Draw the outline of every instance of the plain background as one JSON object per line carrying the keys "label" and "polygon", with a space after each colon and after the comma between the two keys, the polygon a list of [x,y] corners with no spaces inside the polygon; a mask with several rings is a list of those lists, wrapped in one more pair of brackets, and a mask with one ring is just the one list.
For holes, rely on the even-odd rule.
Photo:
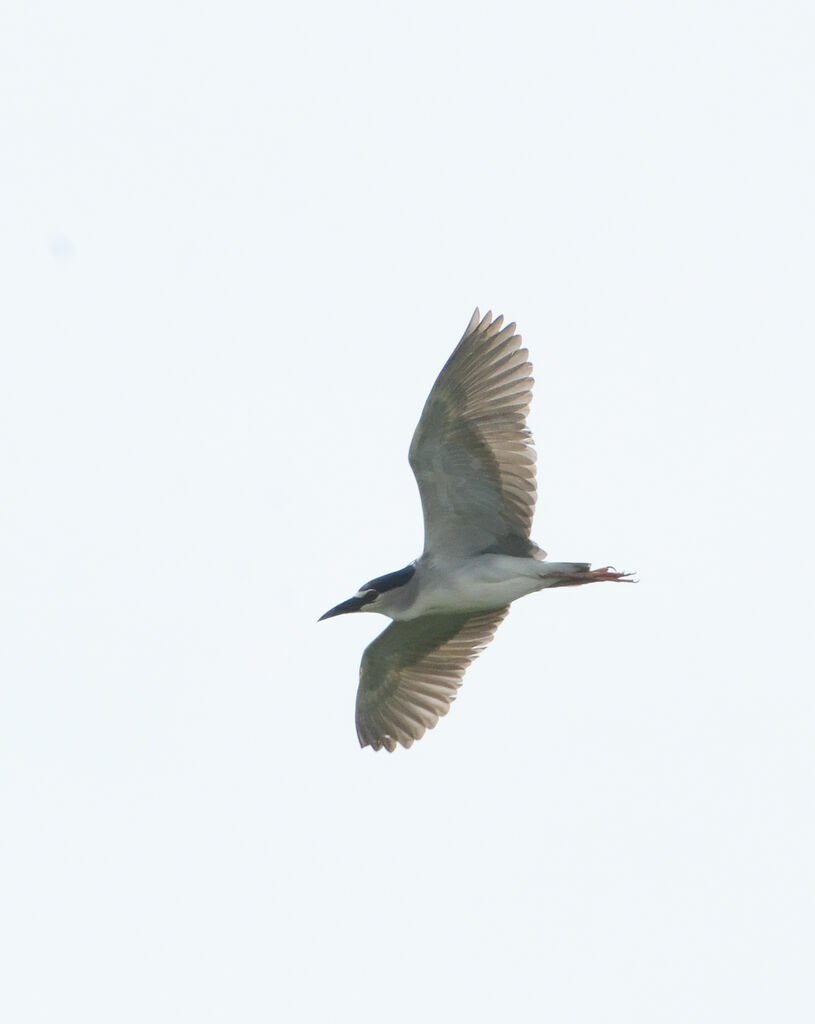
{"label": "plain background", "polygon": [[[565,1022],[812,1021],[814,870],[811,555],[814,14],[809,3],[236,3],[9,3],[0,17],[1,421],[0,863],[4,1022],[504,1020]],[[520,601],[467,678],[451,714],[408,753],[359,751],[352,723],[359,655],[386,621],[369,615],[315,622],[368,578],[403,566],[422,550],[421,515],[406,450],[427,391],[477,305],[519,322],[538,380],[530,421],[539,451],[540,499],[534,537],[555,557],[639,571],[640,585],[547,592]]]}

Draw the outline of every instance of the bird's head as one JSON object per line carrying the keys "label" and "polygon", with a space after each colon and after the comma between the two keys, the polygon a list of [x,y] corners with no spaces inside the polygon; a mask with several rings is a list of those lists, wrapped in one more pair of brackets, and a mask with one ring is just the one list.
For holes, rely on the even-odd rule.
{"label": "bird's head", "polygon": [[411,564],[403,569],[371,580],[362,586],[354,596],[334,607],[322,615],[318,621],[346,613],[364,611],[377,612],[388,614],[384,610],[384,606],[391,603],[393,592],[408,585],[415,573],[415,564]]}

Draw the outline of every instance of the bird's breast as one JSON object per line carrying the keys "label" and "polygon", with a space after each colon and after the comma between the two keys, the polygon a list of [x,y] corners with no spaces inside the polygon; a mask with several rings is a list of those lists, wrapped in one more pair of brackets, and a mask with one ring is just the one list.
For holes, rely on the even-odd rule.
{"label": "bird's breast", "polygon": [[534,559],[497,555],[480,555],[472,558],[438,561],[418,566],[416,596],[414,602],[400,614],[399,618],[410,619],[430,614],[477,612],[502,607],[542,587],[541,562]]}

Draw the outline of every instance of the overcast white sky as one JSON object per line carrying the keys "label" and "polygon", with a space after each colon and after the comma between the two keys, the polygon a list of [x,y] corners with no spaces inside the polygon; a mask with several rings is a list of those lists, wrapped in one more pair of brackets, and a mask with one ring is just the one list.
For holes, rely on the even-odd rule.
{"label": "overcast white sky", "polygon": [[[809,3],[333,4],[9,3],[0,14],[0,576],[2,639],[0,646],[0,1016],[7,1022],[306,1021],[809,1022],[815,1018],[811,537],[815,16]],[[537,373],[531,421],[539,452],[540,498],[534,538],[555,557],[639,571],[640,585],[543,592],[519,602],[467,679],[449,716],[409,752],[359,751],[352,720],[360,654],[386,621],[370,615],[315,622],[368,578],[401,567],[422,550],[421,514],[406,450],[426,394],[477,304],[518,321]]]}

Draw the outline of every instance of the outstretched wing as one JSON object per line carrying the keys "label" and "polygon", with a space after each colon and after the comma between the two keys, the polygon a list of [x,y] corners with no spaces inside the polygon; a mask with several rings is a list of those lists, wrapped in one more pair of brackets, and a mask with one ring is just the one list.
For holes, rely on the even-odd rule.
{"label": "outstretched wing", "polygon": [[356,727],[361,746],[371,745],[376,751],[385,746],[389,751],[395,750],[397,742],[408,748],[447,713],[467,668],[489,642],[509,610],[508,606],[477,614],[429,615],[410,620],[394,621],[367,647],[362,658],[356,708]]}
{"label": "outstretched wing", "polygon": [[525,420],[532,394],[532,368],[514,323],[502,328],[503,316],[493,320],[490,312],[480,322],[477,308],[465,333],[439,375],[427,399],[410,447],[409,459],[419,487],[424,517],[426,554],[469,555],[488,552],[515,555],[536,555],[539,551],[529,538],[536,500],[535,454]]}

